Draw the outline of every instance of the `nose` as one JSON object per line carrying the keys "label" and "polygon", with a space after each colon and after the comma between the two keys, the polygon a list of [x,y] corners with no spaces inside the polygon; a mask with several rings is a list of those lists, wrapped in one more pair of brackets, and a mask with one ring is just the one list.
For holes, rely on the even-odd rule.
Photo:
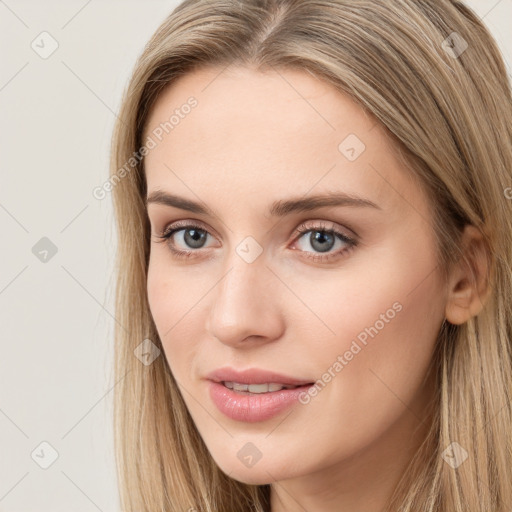
{"label": "nose", "polygon": [[284,318],[280,299],[285,290],[277,277],[267,266],[266,261],[262,255],[251,263],[244,261],[235,251],[228,263],[226,272],[211,293],[212,306],[207,318],[206,329],[209,335],[216,338],[226,345],[239,348],[270,342],[281,337],[284,329]]}

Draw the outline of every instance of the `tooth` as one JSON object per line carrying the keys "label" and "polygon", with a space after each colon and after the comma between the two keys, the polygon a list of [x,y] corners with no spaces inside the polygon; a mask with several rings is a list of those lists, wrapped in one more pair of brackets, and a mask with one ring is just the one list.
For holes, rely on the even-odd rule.
{"label": "tooth", "polygon": [[270,392],[274,392],[279,391],[283,389],[292,389],[298,386],[288,385],[284,385],[276,383],[252,384],[244,384],[226,381],[222,383],[228,388],[237,391],[244,392],[248,392],[258,394]]}
{"label": "tooth", "polygon": [[250,384],[248,387],[248,391],[252,393],[265,393],[269,391],[269,385],[267,384]]}

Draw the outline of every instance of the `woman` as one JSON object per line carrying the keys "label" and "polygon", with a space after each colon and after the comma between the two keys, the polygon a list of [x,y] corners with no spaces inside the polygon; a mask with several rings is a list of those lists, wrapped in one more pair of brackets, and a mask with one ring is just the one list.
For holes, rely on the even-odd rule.
{"label": "woman", "polygon": [[167,18],[147,44],[125,92],[112,146],[111,181],[119,235],[118,259],[115,410],[116,446],[123,511],[314,511],[501,512],[512,510],[511,350],[512,286],[512,103],[507,73],[496,43],[473,12],[457,0],[417,0],[186,0]]}

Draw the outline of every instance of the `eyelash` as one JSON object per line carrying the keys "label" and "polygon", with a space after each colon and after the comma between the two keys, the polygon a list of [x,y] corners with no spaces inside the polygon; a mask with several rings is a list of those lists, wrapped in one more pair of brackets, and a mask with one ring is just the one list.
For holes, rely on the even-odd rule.
{"label": "eyelash", "polygon": [[[309,225],[306,223],[301,224],[295,231],[294,242],[298,240],[305,234],[311,232],[320,232],[330,235],[334,235],[344,243],[348,244],[348,246],[333,253],[326,253],[326,256],[321,253],[312,253],[308,251],[299,251],[305,253],[307,258],[316,262],[327,262],[345,255],[358,245],[358,241],[344,234],[333,227],[329,228],[321,222],[315,225]],[[209,234],[207,230],[200,225],[184,221],[178,221],[165,229],[156,236],[158,239],[157,243],[162,243],[169,242],[173,234],[182,230],[193,229],[201,231]],[[169,243],[169,248],[175,257],[182,259],[194,257],[196,252],[201,251],[199,249],[187,251],[176,249]]]}

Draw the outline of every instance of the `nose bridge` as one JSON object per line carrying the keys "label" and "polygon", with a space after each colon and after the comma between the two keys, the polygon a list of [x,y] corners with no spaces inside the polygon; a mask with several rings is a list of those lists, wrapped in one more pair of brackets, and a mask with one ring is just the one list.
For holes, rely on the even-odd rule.
{"label": "nose bridge", "polygon": [[250,336],[269,339],[279,335],[279,331],[282,327],[280,313],[276,305],[277,300],[276,288],[273,283],[276,279],[267,267],[266,260],[262,254],[255,256],[254,247],[249,240],[247,244],[243,242],[237,246],[226,260],[226,269],[223,277],[217,285],[213,294],[213,303],[208,316],[207,329],[210,334],[224,343],[234,345]]}

